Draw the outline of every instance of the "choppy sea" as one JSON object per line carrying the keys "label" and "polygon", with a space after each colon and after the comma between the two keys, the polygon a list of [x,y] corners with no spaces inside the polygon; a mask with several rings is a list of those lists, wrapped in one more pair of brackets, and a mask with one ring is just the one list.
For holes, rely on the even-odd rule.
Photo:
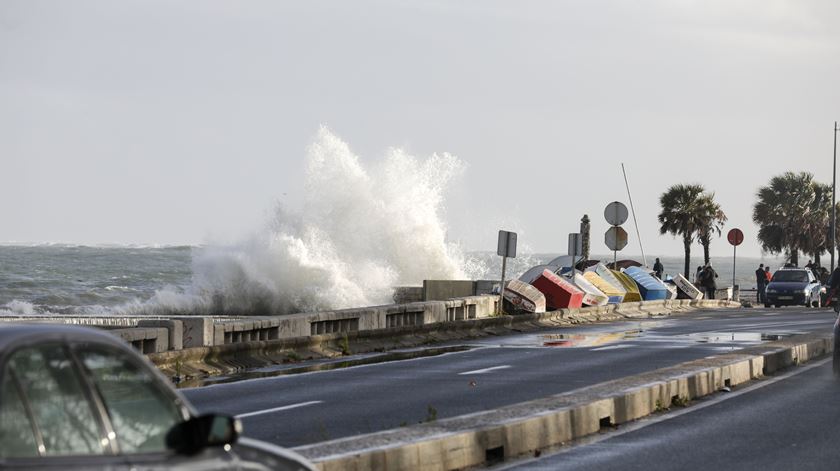
{"label": "choppy sea", "polygon": [[[268,314],[389,303],[391,293],[376,288],[360,297],[309,295],[305,284],[284,280],[283,276],[296,277],[295,273],[281,269],[256,271],[247,252],[214,248],[185,246],[169,247],[39,245],[35,246],[0,246],[0,315],[72,314],[76,315],[187,314],[215,313]],[[497,279],[500,273],[500,258],[489,252],[466,252],[461,261],[472,278]],[[737,260],[736,282],[746,289],[754,287],[754,271],[760,262],[777,269],[783,263],[782,259],[772,257],[756,258],[743,257]],[[507,278],[521,274],[529,267],[553,259],[555,254],[526,254],[509,261]],[[720,286],[730,285],[732,276],[732,258],[713,257],[712,262],[721,277]],[[325,276],[315,288],[318,292],[345,289],[346,281]],[[682,271],[683,257],[661,257],[667,273],[674,274]],[[345,269],[351,278],[356,269],[360,280],[368,277],[365,264]],[[416,280],[406,280],[399,284],[421,284],[421,276]],[[692,270],[701,262],[700,258],[692,260]],[[279,279],[265,279],[272,275]],[[298,287],[302,292],[292,293]]]}

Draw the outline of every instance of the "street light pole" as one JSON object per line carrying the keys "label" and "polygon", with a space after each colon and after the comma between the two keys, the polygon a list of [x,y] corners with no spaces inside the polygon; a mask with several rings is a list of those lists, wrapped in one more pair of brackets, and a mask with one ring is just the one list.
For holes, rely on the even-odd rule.
{"label": "street light pole", "polygon": [[835,120],[834,131],[834,143],[833,166],[832,193],[832,211],[831,234],[831,270],[833,274],[835,266],[836,236],[836,165],[837,143],[837,138],[838,124]]}

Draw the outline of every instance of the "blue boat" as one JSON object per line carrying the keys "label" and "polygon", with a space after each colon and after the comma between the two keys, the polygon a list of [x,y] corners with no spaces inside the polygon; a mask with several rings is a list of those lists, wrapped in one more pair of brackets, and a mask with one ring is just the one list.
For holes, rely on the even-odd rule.
{"label": "blue boat", "polygon": [[638,267],[629,267],[624,270],[625,274],[632,278],[634,282],[638,285],[641,296],[645,301],[654,300],[663,300],[668,299],[669,291],[662,282],[659,281],[644,270]]}

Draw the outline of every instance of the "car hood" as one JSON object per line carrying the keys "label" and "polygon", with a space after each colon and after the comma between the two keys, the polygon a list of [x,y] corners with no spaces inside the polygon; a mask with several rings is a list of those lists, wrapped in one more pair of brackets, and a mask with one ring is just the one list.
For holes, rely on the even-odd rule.
{"label": "car hood", "polygon": [[808,287],[810,285],[806,282],[772,282],[767,286],[767,289],[786,290],[802,290]]}

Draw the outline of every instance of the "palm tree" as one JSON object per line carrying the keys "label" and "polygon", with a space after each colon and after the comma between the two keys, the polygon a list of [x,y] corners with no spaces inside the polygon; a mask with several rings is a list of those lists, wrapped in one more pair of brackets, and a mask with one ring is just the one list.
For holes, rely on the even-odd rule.
{"label": "palm tree", "polygon": [[828,250],[830,245],[831,200],[832,188],[831,184],[825,184],[813,182],[814,199],[810,211],[808,219],[808,226],[804,228],[804,237],[802,241],[803,252],[812,255],[815,263],[819,266],[821,254]]}
{"label": "palm tree", "polygon": [[685,256],[684,274],[687,279],[689,277],[691,244],[695,234],[701,227],[709,227],[703,202],[704,188],[698,184],[678,184],[672,186],[660,196],[660,205],[662,209],[658,217],[661,234],[669,233],[675,236],[681,236],[684,244]]}
{"label": "palm tree", "polygon": [[702,222],[698,228],[698,240],[704,249],[704,263],[708,264],[710,260],[709,248],[711,243],[711,237],[715,232],[719,237],[722,232],[723,225],[727,221],[727,217],[719,205],[714,199],[714,193],[704,193],[700,198],[699,204],[700,204],[702,216]]}
{"label": "palm tree", "polygon": [[794,265],[798,265],[798,251],[813,249],[808,228],[813,225],[810,213],[816,202],[816,195],[812,174],[805,172],[798,173],[787,172],[782,175],[773,177],[768,186],[762,187],[757,191],[757,200],[753,209],[753,221],[759,225],[758,240],[763,250],[773,253],[785,253]]}

